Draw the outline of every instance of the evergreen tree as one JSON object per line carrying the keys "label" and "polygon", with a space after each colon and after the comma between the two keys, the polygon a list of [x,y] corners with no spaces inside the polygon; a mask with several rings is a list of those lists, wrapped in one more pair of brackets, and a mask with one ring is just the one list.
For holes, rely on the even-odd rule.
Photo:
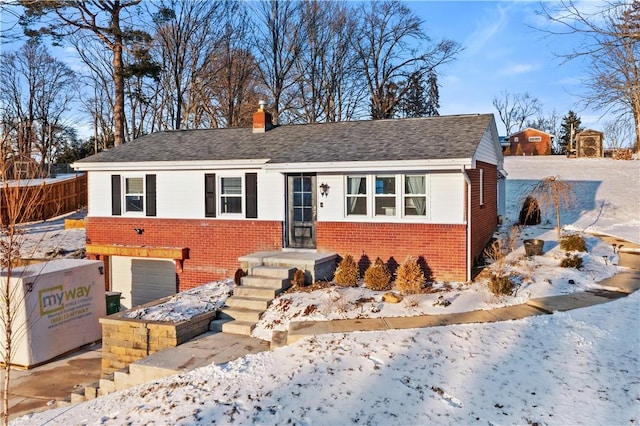
{"label": "evergreen tree", "polygon": [[575,135],[583,130],[581,126],[581,120],[576,113],[571,110],[562,118],[560,139],[558,141],[558,153],[563,155],[568,154],[570,149],[575,147],[572,146]]}
{"label": "evergreen tree", "polygon": [[439,100],[439,87],[437,81],[437,77],[436,73],[432,70],[429,74],[428,81],[428,95],[426,109],[427,107],[426,116],[439,116],[438,108],[440,107]]}
{"label": "evergreen tree", "polygon": [[423,117],[427,115],[427,110],[428,106],[427,102],[427,98],[425,94],[425,88],[423,83],[421,74],[417,73],[413,73],[409,78],[407,83],[408,87],[404,99],[400,102],[402,117],[411,118]]}

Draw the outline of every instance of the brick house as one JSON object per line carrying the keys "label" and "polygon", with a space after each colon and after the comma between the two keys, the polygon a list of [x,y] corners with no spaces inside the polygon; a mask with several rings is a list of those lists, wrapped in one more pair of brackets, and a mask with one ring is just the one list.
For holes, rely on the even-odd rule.
{"label": "brick house", "polygon": [[515,156],[518,150],[518,146],[520,146],[523,155],[534,155],[534,150],[536,155],[550,155],[552,152],[552,141],[555,136],[551,134],[532,128],[527,128],[509,136],[510,148],[510,155]]}
{"label": "brick house", "polygon": [[239,265],[238,258],[256,251],[277,250],[346,254],[400,263],[409,255],[417,257],[433,280],[464,281],[470,279],[473,265],[494,232],[504,200],[503,161],[493,114],[445,116],[426,118],[272,126],[270,114],[261,108],[254,115],[254,130],[243,128],[167,131],[143,136],[130,143],[76,162],[73,167],[88,173],[87,256],[105,260],[106,290],[121,291],[132,299],[122,306],[136,305],[217,279],[232,277]]}

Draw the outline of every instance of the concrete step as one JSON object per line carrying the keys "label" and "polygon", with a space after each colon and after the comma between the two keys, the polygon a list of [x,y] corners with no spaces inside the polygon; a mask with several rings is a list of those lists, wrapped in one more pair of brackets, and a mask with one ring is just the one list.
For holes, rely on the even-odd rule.
{"label": "concrete step", "polygon": [[244,285],[242,286],[234,287],[233,294],[234,296],[243,297],[249,297],[265,299],[274,299],[277,295],[283,291],[282,289],[248,286]]}
{"label": "concrete step", "polygon": [[264,265],[251,268],[250,275],[253,276],[271,277],[291,280],[293,277],[297,268],[293,268],[273,266],[267,266]]}
{"label": "concrete step", "polygon": [[97,398],[98,394],[99,386],[99,382],[96,382],[84,387],[84,393],[87,400],[89,400]]}
{"label": "concrete step", "polygon": [[216,332],[222,332],[222,328],[225,323],[235,320],[232,318],[218,318],[220,319],[213,320],[210,322],[209,331]]}
{"label": "concrete step", "polygon": [[235,320],[223,324],[222,329],[224,333],[245,335],[246,336],[250,336],[252,331],[256,324],[253,322],[243,321],[239,321]]}
{"label": "concrete step", "polygon": [[265,311],[270,306],[271,300],[259,298],[249,297],[240,297],[235,295],[226,299],[225,305],[231,307],[246,308]]}
{"label": "concrete step", "polygon": [[73,404],[86,401],[86,398],[84,392],[84,388],[83,388],[73,391],[70,395],[70,402]]}
{"label": "concrete step", "polygon": [[115,382],[111,379],[105,378],[107,379],[101,379],[99,380],[99,384],[98,395],[101,396],[111,393],[116,391],[116,387]]}
{"label": "concrete step", "polygon": [[264,311],[246,308],[226,307],[221,309],[218,314],[218,319],[224,319],[245,321],[249,321],[258,322],[260,319]]}
{"label": "concrete step", "polygon": [[280,278],[264,276],[254,275],[250,275],[242,277],[242,286],[235,288],[248,287],[257,287],[273,289],[287,289],[290,285],[290,280],[287,278]]}

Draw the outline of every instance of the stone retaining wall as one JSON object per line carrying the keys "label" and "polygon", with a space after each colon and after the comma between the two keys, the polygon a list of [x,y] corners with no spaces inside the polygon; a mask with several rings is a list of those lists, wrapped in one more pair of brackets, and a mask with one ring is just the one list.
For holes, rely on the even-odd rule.
{"label": "stone retaining wall", "polygon": [[216,317],[217,311],[207,312],[196,316],[189,320],[183,321],[177,323],[123,318],[125,311],[100,319],[102,327],[102,372],[103,376],[126,367],[130,364],[151,354],[166,348],[178,346],[209,330],[209,323]]}

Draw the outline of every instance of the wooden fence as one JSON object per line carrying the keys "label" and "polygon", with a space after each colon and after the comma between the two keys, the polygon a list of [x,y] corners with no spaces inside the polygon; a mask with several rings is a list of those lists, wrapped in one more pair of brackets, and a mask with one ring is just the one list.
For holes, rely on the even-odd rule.
{"label": "wooden fence", "polygon": [[80,174],[72,178],[47,183],[45,180],[17,181],[2,185],[0,196],[0,214],[3,226],[12,222],[21,223],[45,220],[67,213],[79,210],[87,205],[87,174]]}

